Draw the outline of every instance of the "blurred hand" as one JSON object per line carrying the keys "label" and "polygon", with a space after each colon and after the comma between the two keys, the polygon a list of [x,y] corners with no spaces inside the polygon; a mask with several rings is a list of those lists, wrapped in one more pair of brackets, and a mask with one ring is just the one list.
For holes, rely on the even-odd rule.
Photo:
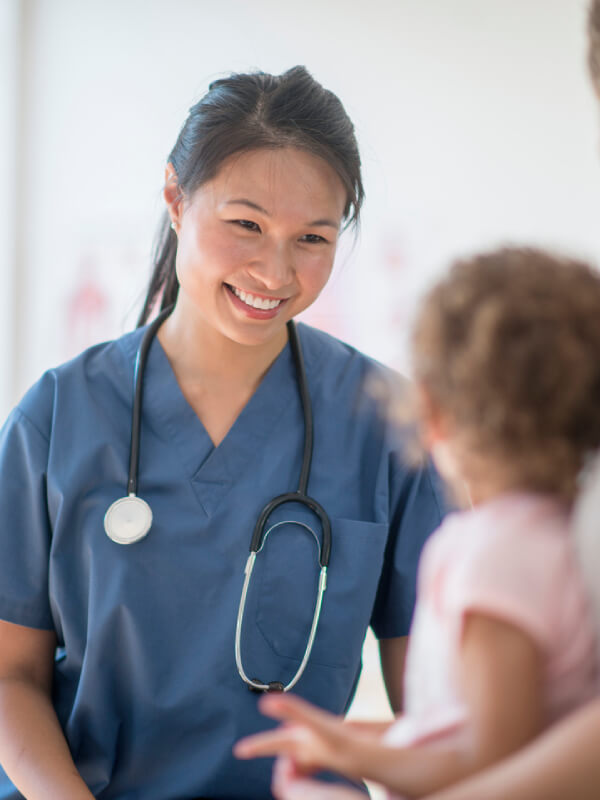
{"label": "blurred hand", "polygon": [[296,767],[292,759],[285,757],[279,757],[276,762],[273,773],[272,790],[276,800],[366,800],[366,795],[356,790],[324,783],[306,778]]}
{"label": "blurred hand", "polygon": [[285,724],[273,730],[257,734],[241,740],[234,746],[234,754],[239,758],[252,758],[264,756],[286,756],[291,759],[298,774],[308,774],[323,769],[329,769],[351,777],[361,777],[355,770],[355,751],[366,740],[372,741],[374,735],[343,723],[343,719],[324,711],[297,697],[287,694],[272,694],[263,696],[259,704],[260,710],[268,716],[285,721]]}

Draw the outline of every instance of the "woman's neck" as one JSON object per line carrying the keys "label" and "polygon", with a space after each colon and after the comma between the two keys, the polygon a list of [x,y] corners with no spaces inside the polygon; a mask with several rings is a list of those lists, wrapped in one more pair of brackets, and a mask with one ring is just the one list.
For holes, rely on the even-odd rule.
{"label": "woman's neck", "polygon": [[283,328],[280,334],[259,345],[244,345],[229,338],[197,317],[185,312],[178,303],[171,315],[160,328],[157,335],[180,384],[202,386],[208,389],[213,386],[237,386],[248,391],[254,391],[273,362],[285,346],[287,339],[287,329]]}

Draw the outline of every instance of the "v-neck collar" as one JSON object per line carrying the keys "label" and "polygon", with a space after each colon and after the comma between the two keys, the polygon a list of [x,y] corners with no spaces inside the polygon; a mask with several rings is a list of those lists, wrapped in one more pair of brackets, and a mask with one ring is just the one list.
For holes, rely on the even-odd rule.
{"label": "v-neck collar", "polygon": [[[298,392],[295,370],[289,341],[269,368],[255,391],[220,444],[215,447],[203,424],[183,394],[160,341],[155,337],[150,347],[144,377],[142,438],[144,427],[149,426],[159,438],[175,446],[198,499],[207,517],[212,515],[248,461],[253,458],[261,458],[265,440],[269,437],[280,418]],[[134,349],[139,345],[138,337],[132,337],[131,343]]]}

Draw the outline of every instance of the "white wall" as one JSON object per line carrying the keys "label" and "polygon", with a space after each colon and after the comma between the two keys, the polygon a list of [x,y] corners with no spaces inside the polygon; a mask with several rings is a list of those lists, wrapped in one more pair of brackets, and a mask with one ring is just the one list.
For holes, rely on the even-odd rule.
{"label": "white wall", "polygon": [[15,329],[14,300],[16,293],[17,234],[16,227],[17,220],[16,205],[18,163],[17,140],[19,125],[18,83],[19,65],[20,8],[17,0],[5,0],[0,6],[0,152],[2,156],[2,165],[0,169],[0,254],[0,343],[0,415],[8,409],[13,399],[13,388],[16,382],[14,349]]}
{"label": "white wall", "polygon": [[[368,194],[361,238],[309,317],[386,361],[404,366],[406,327],[417,296],[429,280],[457,253],[510,240],[552,245],[600,259],[600,167],[596,110],[584,65],[585,0],[370,0],[369,4],[337,0],[304,0],[302,4],[268,0],[218,2],[198,0],[21,0],[28,7],[29,77],[22,95],[28,129],[19,144],[25,155],[21,176],[19,246],[24,258],[21,305],[26,311],[17,342],[2,334],[5,352],[16,353],[19,370],[15,380],[6,374],[0,397],[0,413],[48,366],[70,355],[94,339],[115,336],[134,322],[133,308],[145,285],[151,242],[160,207],[160,189],[165,158],[189,107],[213,78],[227,71],[257,68],[278,72],[297,63],[305,63],[319,80],[339,94],[356,123],[362,149]],[[0,135],[11,137],[5,118]]]}

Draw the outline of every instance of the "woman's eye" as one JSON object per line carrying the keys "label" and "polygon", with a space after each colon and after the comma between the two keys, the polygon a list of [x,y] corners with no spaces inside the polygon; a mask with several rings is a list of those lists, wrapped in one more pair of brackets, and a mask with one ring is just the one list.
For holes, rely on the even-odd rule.
{"label": "woman's eye", "polygon": [[303,241],[310,243],[325,243],[328,241],[323,237],[316,234],[307,234],[300,238]]}
{"label": "woman's eye", "polygon": [[248,220],[241,219],[239,220],[232,220],[233,223],[238,225],[246,229],[246,230],[260,232],[260,228],[258,224],[252,221]]}

